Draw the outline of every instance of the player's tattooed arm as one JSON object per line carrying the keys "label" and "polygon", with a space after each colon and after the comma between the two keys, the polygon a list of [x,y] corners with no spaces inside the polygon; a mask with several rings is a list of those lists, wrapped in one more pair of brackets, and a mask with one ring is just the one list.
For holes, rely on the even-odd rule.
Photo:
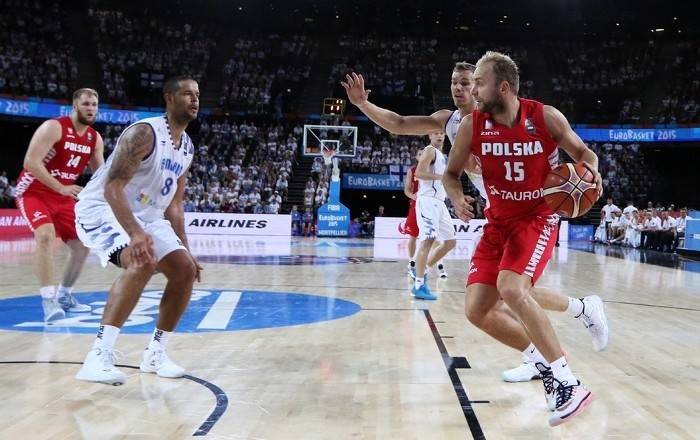
{"label": "player's tattooed arm", "polygon": [[115,156],[110,167],[104,192],[105,197],[118,221],[131,238],[138,241],[144,236],[144,232],[131,211],[125,192],[125,188],[137,171],[144,158],[152,151],[154,143],[154,133],[149,124],[136,124],[128,129],[122,136],[114,152]]}
{"label": "player's tattooed arm", "polygon": [[154,136],[152,128],[147,124],[136,124],[123,134],[115,151],[115,157],[109,172],[108,178],[108,182],[116,180],[123,180],[125,185],[133,177],[142,161],[152,150],[154,143]]}

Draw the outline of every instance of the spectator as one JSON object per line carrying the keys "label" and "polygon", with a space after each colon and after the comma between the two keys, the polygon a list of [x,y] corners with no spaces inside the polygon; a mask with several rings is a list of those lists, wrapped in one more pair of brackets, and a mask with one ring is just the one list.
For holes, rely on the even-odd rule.
{"label": "spectator", "polygon": [[302,230],[301,223],[301,214],[298,210],[297,205],[293,205],[290,212],[291,218],[291,228],[293,236],[300,235]]}
{"label": "spectator", "polygon": [[304,212],[301,217],[302,223],[302,236],[312,236],[313,232],[314,215],[310,207],[306,207]]}

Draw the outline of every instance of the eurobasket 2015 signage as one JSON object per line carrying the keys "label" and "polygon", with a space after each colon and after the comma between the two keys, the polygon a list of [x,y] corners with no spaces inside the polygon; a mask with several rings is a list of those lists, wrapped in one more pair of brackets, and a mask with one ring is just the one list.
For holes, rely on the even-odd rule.
{"label": "eurobasket 2015 signage", "polygon": [[318,209],[317,218],[317,236],[321,237],[325,236],[346,237],[349,235],[350,220],[350,210],[339,202],[340,186],[340,180],[331,180],[328,203],[324,204]]}

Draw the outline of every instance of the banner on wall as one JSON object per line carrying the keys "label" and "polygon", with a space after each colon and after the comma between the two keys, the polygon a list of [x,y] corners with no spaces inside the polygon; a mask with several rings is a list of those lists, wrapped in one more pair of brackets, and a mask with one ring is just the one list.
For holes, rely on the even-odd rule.
{"label": "banner on wall", "polygon": [[[399,232],[399,225],[406,219],[401,217],[377,217],[375,220],[375,238],[408,238],[408,236],[404,235]],[[476,219],[472,220],[467,224],[458,219],[452,219],[455,230],[457,236],[457,240],[473,240],[478,233],[480,233],[486,223],[485,219]],[[561,221],[560,230],[559,242],[567,242],[569,238],[568,231],[569,226],[567,221]]]}
{"label": "banner on wall", "polygon": [[24,235],[33,235],[26,220],[22,215],[19,209],[0,209],[0,237]]}
{"label": "banner on wall", "polygon": [[316,235],[320,237],[328,236],[345,237],[349,236],[350,220],[350,210],[339,201],[340,189],[340,181],[332,179],[330,183],[328,202],[320,207],[317,213],[317,218]]}
{"label": "banner on wall", "polygon": [[185,212],[185,229],[187,234],[239,235],[280,236],[291,236],[291,216],[286,214],[248,214],[214,213]]}
{"label": "banner on wall", "polygon": [[342,188],[347,189],[382,190],[403,191],[403,181],[400,179],[398,174],[392,174],[388,175],[384,174],[367,174],[345,173],[342,177]]}

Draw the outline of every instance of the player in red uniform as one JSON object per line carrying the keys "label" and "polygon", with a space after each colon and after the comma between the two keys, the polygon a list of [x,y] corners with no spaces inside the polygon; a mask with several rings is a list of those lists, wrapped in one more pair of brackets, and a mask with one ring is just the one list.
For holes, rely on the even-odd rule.
{"label": "player in red uniform", "polygon": [[540,355],[536,365],[541,374],[552,413],[549,424],[555,426],[571,419],[592,400],[592,395],[573,375],[546,313],[533,297],[531,291],[550,257],[555,243],[558,218],[547,206],[542,197],[542,182],[558,160],[557,145],[561,146],[574,160],[587,166],[595,176],[599,197],[602,193],[602,180],[597,170],[598,158],[574,132],[561,112],[538,102],[518,98],[519,77],[517,65],[508,57],[496,52],[488,52],[477,62],[472,92],[478,108],[461,122],[443,180],[448,195],[454,204],[457,215],[465,222],[473,218],[471,198],[464,195],[459,178],[472,153],[481,169],[491,205],[485,211],[488,221],[471,262],[467,285],[465,312],[471,322],[497,340],[520,351],[531,348]]}
{"label": "player in red uniform", "polygon": [[[36,243],[35,267],[39,280],[45,321],[49,322],[65,317],[65,312],[90,312],[91,308],[76,301],[71,292],[74,284],[81,271],[89,250],[79,241],[75,228],[74,200],[83,187],[74,184],[88,164],[93,172],[104,163],[102,137],[90,126],[95,123],[98,111],[98,94],[94,89],[82,88],[73,93],[73,110],[70,116],[47,120],[38,127],[31,140],[24,161],[24,167],[17,180],[17,205],[33,231]],[[57,235],[70,247],[70,254],[63,273],[63,277],[57,291],[54,286],[55,269],[54,256],[54,240]]]}
{"label": "player in red uniform", "polygon": [[[409,199],[409,208],[407,216],[404,222],[399,225],[399,233],[410,236],[408,245],[409,255],[409,260],[408,271],[410,275],[415,269],[415,263],[416,243],[419,232],[416,219],[415,206],[416,195],[418,188],[418,181],[415,176],[417,166],[412,166],[408,172],[404,181],[404,193]],[[416,153],[416,160],[420,159],[421,149]]]}

